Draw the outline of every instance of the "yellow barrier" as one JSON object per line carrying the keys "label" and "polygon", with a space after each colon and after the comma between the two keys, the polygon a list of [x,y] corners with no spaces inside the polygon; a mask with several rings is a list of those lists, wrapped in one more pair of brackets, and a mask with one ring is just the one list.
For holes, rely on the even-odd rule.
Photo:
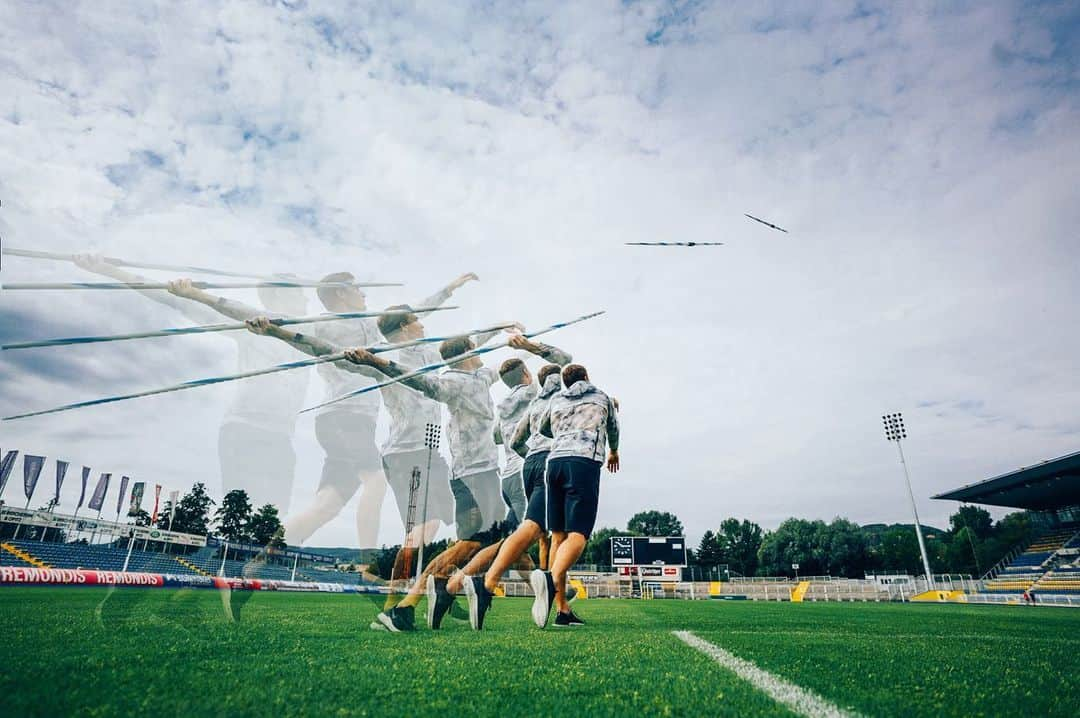
{"label": "yellow barrier", "polygon": [[945,602],[966,603],[966,595],[963,591],[955,590],[950,591],[938,590],[931,590],[915,595],[910,600],[914,602]]}
{"label": "yellow barrier", "polygon": [[790,599],[793,602],[802,602],[810,587],[810,581],[801,581],[791,590]]}

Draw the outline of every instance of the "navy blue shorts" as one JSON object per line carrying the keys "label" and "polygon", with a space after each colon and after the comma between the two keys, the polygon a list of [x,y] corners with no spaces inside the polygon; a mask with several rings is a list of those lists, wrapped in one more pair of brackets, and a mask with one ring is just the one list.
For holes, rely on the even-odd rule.
{"label": "navy blue shorts", "polygon": [[546,474],[548,530],[583,534],[588,539],[595,525],[598,503],[601,462],[579,457],[561,457],[548,460]]}
{"label": "navy blue shorts", "polygon": [[527,504],[524,519],[532,521],[539,525],[542,531],[547,529],[546,513],[547,509],[546,502],[545,476],[548,453],[546,451],[527,456],[522,469],[522,476]]}

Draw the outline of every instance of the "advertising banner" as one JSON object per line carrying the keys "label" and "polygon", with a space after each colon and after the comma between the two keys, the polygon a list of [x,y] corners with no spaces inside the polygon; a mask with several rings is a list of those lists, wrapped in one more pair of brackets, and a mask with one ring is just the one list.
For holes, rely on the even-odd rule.
{"label": "advertising banner", "polygon": [[0,583],[83,585],[120,585],[143,586],[164,586],[163,575],[144,573],[126,573],[115,571],[100,571],[77,569],[61,569],[26,567],[0,567]]}
{"label": "advertising banner", "polygon": [[45,457],[24,454],[24,460],[23,464],[24,472],[24,493],[28,504],[33,494],[45,461]]}
{"label": "advertising banner", "polygon": [[127,487],[130,480],[128,476],[122,476],[117,499],[116,512],[119,515],[126,497]]}
{"label": "advertising banner", "polygon": [[54,501],[54,505],[59,503],[61,487],[70,462],[58,460],[56,462],[56,481]]}
{"label": "advertising banner", "polygon": [[84,466],[82,470],[82,481],[80,497],[76,509],[77,510],[82,507],[85,499],[89,476],[91,472],[90,468]]}
{"label": "advertising banner", "polygon": [[111,477],[111,473],[103,472],[100,476],[99,480],[91,498],[87,506],[92,510],[101,510],[107,493],[109,484]]}
{"label": "advertising banner", "polygon": [[0,494],[2,494],[15,463],[18,454],[18,450],[9,450],[4,456],[0,464]]}
{"label": "advertising banner", "polygon": [[145,487],[145,482],[135,482],[133,485],[129,510],[129,514],[136,514],[140,509]]}
{"label": "advertising banner", "polygon": [[160,494],[162,489],[161,485],[155,485],[154,494],[154,504],[151,516],[151,524],[156,524],[157,520],[159,506]]}

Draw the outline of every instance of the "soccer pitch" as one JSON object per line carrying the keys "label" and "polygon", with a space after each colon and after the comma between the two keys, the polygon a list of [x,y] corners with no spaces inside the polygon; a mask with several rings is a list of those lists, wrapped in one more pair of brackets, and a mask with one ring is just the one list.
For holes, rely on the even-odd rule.
{"label": "soccer pitch", "polygon": [[766,679],[795,685],[843,712],[870,716],[951,715],[1075,715],[1080,695],[1080,612],[1068,609],[931,605],[587,600],[575,609],[590,624],[582,628],[538,630],[530,624],[528,599],[497,599],[482,633],[474,633],[464,621],[448,619],[442,631],[392,635],[367,628],[376,608],[371,597],[265,592],[233,593],[239,622],[226,623],[218,593],[206,590],[116,589],[97,613],[107,588],[6,588],[1,590],[0,715],[524,715],[792,715],[778,700],[673,633],[683,630],[763,671]]}

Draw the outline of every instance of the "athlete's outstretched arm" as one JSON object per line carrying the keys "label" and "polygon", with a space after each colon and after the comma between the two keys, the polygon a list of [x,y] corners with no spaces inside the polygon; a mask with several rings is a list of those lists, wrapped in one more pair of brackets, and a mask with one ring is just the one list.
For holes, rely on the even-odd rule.
{"label": "athlete's outstretched arm", "polygon": [[[412,370],[375,355],[361,347],[346,351],[346,359],[353,364],[369,367],[391,378],[396,378]],[[445,403],[441,378],[436,376],[419,375],[403,380],[402,383],[434,400]]]}
{"label": "athlete's outstretched arm", "polygon": [[[153,290],[140,289],[135,290],[147,298],[176,310],[192,321],[198,324],[205,324],[214,321],[214,313],[204,307],[199,307],[161,290]],[[118,281],[130,283],[143,282],[148,281],[144,276],[127,271],[103,259],[101,255],[91,254],[79,254],[74,257],[75,265],[87,271],[114,279]]]}
{"label": "athlete's outstretched arm", "polygon": [[192,300],[211,308],[221,314],[238,321],[245,321],[259,316],[265,312],[247,304],[212,294],[198,288],[194,287],[190,279],[177,279],[169,282],[169,292],[176,296]]}
{"label": "athlete's outstretched arm", "polygon": [[[292,331],[272,323],[267,317],[259,316],[245,321],[248,330],[255,334],[275,338],[289,344],[300,351],[315,357],[336,353],[344,351],[344,347],[340,347],[315,336]],[[336,361],[334,365],[345,370],[373,377],[377,377],[379,373],[370,367],[346,361]]]}
{"label": "athlete's outstretched arm", "polygon": [[440,306],[448,300],[454,292],[465,284],[470,281],[477,281],[478,277],[475,273],[469,272],[458,277],[431,296],[423,300],[415,306],[422,307],[436,307]]}
{"label": "athlete's outstretched arm", "polygon": [[510,347],[528,352],[560,366],[564,366],[572,362],[572,357],[569,353],[555,346],[533,341],[521,334],[515,334],[507,341]]}

